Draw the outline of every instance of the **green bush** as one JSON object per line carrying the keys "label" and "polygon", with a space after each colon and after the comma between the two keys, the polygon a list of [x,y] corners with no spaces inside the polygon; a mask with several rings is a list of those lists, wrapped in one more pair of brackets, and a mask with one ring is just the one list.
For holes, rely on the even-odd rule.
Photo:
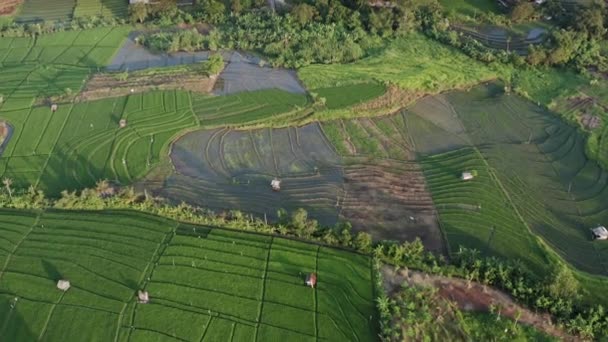
{"label": "green bush", "polygon": [[223,70],[224,66],[224,61],[222,55],[218,53],[210,55],[208,60],[202,62],[201,69],[203,73],[208,76],[214,76],[219,74]]}

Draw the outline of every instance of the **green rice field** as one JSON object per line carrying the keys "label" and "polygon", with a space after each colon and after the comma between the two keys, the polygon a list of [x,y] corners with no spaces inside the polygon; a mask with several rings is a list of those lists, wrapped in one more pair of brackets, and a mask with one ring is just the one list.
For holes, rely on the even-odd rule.
{"label": "green rice field", "polygon": [[55,0],[51,2],[44,0],[24,0],[23,4],[16,19],[21,22],[36,22],[45,21],[68,20],[72,19],[74,8],[76,4],[76,0]]}
{"label": "green rice field", "polygon": [[[290,240],[184,224],[132,211],[86,212],[60,211],[41,212],[0,210],[0,302],[1,337],[11,341],[48,340],[126,341],[157,340],[212,341],[229,339],[237,341],[304,340],[322,339],[333,340],[372,340],[376,334],[374,306],[369,257]],[[312,271],[318,274],[318,285],[314,290],[304,285],[304,276]],[[151,298],[148,304],[137,304],[136,293],[141,289],[148,291]],[[69,279],[71,287],[66,293],[54,287],[59,279]]]}
{"label": "green rice field", "polygon": [[26,38],[0,38],[0,73],[4,76],[0,86],[0,90],[3,100],[0,104],[0,115],[4,112],[21,109],[28,109],[33,105],[35,98],[43,98],[77,92],[81,89],[89,73],[93,70],[101,67],[108,63],[126,36],[129,29],[125,27],[114,28],[109,27],[83,31],[68,31],[55,34],[42,36],[36,39]]}
{"label": "green rice field", "polygon": [[316,93],[319,97],[325,99],[325,105],[327,109],[337,109],[349,107],[357,104],[362,103],[382,95],[387,90],[382,84],[366,83],[362,83],[360,84],[355,84],[338,87],[320,88],[311,90],[312,93]]}
{"label": "green rice field", "polygon": [[305,95],[289,93],[278,89],[268,89],[249,92],[245,92],[224,96],[193,95],[192,102],[192,107],[195,113],[199,118],[202,125],[210,127],[218,126],[250,124],[270,119],[274,116],[291,112],[301,109],[306,105],[308,101]]}
{"label": "green rice field", "polygon": [[[547,251],[540,244],[538,237],[549,247],[578,269],[595,274],[606,275],[606,245],[591,239],[590,230],[608,220],[605,196],[606,172],[594,161],[587,159],[584,152],[585,138],[576,129],[562,122],[559,118],[534,104],[515,95],[506,95],[499,86],[486,85],[467,92],[453,92],[422,107],[413,107],[417,113],[434,113],[434,130],[449,132],[441,127],[455,127],[446,124],[456,116],[471,146],[455,147],[441,153],[422,154],[421,160],[448,244],[454,253],[461,245],[475,248],[487,254],[519,259],[538,271],[546,262]],[[462,181],[459,176],[466,171],[474,171],[479,175],[471,181]],[[446,98],[450,106],[444,106]]]}
{"label": "green rice field", "polygon": [[17,21],[25,23],[47,21],[67,21],[77,17],[82,17],[86,16],[91,17],[95,16],[100,17],[126,17],[128,10],[129,1],[123,0],[55,0],[51,1],[43,0],[24,0],[23,4],[17,16]]}
{"label": "green rice field", "polygon": [[78,0],[74,9],[74,17],[89,16],[118,17],[125,17],[128,13],[128,1],[116,0]]}
{"label": "green rice field", "polygon": [[[9,120],[15,131],[0,160],[3,177],[11,178],[17,187],[37,186],[52,195],[67,189],[73,190],[92,186],[100,179],[114,180],[123,183],[129,183],[142,176],[159,161],[161,151],[173,135],[183,129],[195,126],[197,122],[190,108],[189,94],[175,91],[165,91],[73,104],[60,104],[57,112],[52,113],[47,106],[5,112],[1,115]],[[122,129],[119,125],[120,120],[126,120],[127,126]]]}

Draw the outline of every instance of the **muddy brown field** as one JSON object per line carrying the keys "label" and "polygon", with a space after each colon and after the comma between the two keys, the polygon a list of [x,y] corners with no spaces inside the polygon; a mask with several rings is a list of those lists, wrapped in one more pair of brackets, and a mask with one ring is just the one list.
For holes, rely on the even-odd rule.
{"label": "muddy brown field", "polygon": [[24,1],[22,0],[4,0],[0,1],[0,16],[7,15],[12,15],[20,4]]}
{"label": "muddy brown field", "polygon": [[408,163],[385,160],[372,163],[360,162],[356,164],[350,164],[344,167],[344,198],[340,200],[341,217],[351,222],[355,230],[368,232],[377,240],[407,240],[412,241],[418,236],[429,250],[440,252],[444,252],[441,232],[436,217],[433,202],[427,189],[422,172],[416,163]]}
{"label": "muddy brown field", "polygon": [[84,89],[75,100],[80,101],[87,101],[105,98],[122,96],[134,93],[139,93],[154,90],[163,90],[176,89],[195,92],[196,93],[210,93],[215,85],[217,78],[213,77],[207,77],[195,71],[190,71],[177,74],[165,75],[131,75],[126,79],[120,79],[118,74],[111,74],[103,73],[94,75],[87,83]]}

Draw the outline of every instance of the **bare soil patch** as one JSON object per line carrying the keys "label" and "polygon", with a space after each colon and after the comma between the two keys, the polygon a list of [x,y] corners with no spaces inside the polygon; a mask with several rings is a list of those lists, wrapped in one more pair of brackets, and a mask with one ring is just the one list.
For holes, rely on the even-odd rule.
{"label": "bare soil patch", "polygon": [[14,13],[19,5],[24,1],[22,0],[2,0],[0,3],[0,16],[6,16],[14,14]]}
{"label": "bare soil patch", "polygon": [[413,240],[418,237],[428,249],[437,252],[444,252],[442,237],[436,217],[435,210],[430,194],[427,189],[423,173],[415,163],[407,163],[388,160],[376,160],[372,163],[361,162],[344,167],[344,198],[340,199],[341,216],[352,223],[355,230],[368,232],[377,240]]}
{"label": "bare soil patch", "polygon": [[197,72],[193,71],[184,73],[167,75],[136,75],[130,76],[125,80],[120,80],[116,74],[108,74],[104,73],[94,75],[87,83],[84,89],[76,98],[77,101],[85,101],[111,97],[114,97],[153,90],[166,89],[178,89],[200,93],[210,93],[212,90],[217,79],[216,77],[206,77]]}
{"label": "bare soil patch", "polygon": [[585,129],[592,130],[601,126],[601,119],[600,117],[588,114],[583,114],[581,117],[581,123]]}
{"label": "bare soil patch", "polygon": [[415,286],[436,287],[440,296],[456,304],[461,310],[479,312],[490,312],[490,306],[499,307],[501,315],[514,320],[520,312],[519,322],[532,326],[541,331],[565,341],[583,341],[579,338],[568,334],[553,324],[549,315],[536,313],[518,304],[507,294],[499,290],[474,282],[469,282],[463,279],[431,275],[424,273],[405,269],[397,271],[392,267],[384,266],[382,271],[385,289],[389,294],[394,293],[404,284]]}

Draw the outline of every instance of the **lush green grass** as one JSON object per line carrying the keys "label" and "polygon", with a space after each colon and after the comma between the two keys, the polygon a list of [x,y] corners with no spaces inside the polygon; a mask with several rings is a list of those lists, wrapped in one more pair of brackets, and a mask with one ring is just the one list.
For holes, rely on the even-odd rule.
{"label": "lush green grass", "polygon": [[514,90],[521,93],[532,100],[549,107],[555,99],[561,97],[567,97],[575,94],[578,88],[589,83],[586,78],[569,70],[551,69],[529,69],[525,70],[517,71],[513,74],[513,86]]}
{"label": "lush green grass", "polygon": [[395,40],[379,53],[350,64],[322,65],[313,65],[302,68],[298,72],[301,79],[309,89],[333,87],[373,81],[394,83],[405,89],[429,92],[437,92],[458,87],[474,85],[485,80],[497,78],[499,74],[484,64],[469,58],[456,50],[417,34],[413,34],[407,37]]}
{"label": "lush green grass", "polygon": [[[4,265],[0,273],[0,296],[5,305],[0,305],[0,317],[4,323],[0,328],[0,334],[8,340],[17,341],[42,339],[50,341],[95,340],[155,340],[173,337],[184,340],[209,341],[223,340],[230,336],[238,340],[304,340],[318,338],[330,340],[373,340],[376,334],[376,325],[368,320],[375,315],[369,257],[284,239],[183,224],[132,211],[79,212],[69,211],[36,212],[0,210],[0,263]],[[318,273],[318,287],[314,290],[304,285],[304,276],[311,272]],[[135,296],[138,289],[150,291],[150,304],[137,304]],[[69,279],[72,287],[65,293],[55,288],[57,279]]]}
{"label": "lush green grass", "polygon": [[463,312],[460,323],[465,330],[469,332],[469,338],[478,341],[486,341],[490,340],[499,341],[527,341],[544,342],[559,341],[558,338],[548,335],[532,327],[523,324],[519,324],[510,319],[503,317],[482,313]]}
{"label": "lush green grass", "polygon": [[307,99],[305,95],[291,93],[274,89],[249,92],[237,93],[238,94],[223,96],[213,96],[193,95],[192,106],[195,113],[199,118],[202,126],[238,125],[249,124],[257,122],[271,120],[275,116],[283,113],[295,111],[303,107],[307,104]]}
{"label": "lush green grass", "polygon": [[325,106],[329,109],[337,109],[349,107],[372,99],[381,96],[386,91],[386,87],[380,84],[374,83],[363,83],[359,84],[355,84],[335,87],[312,89],[311,92],[326,100]]}

